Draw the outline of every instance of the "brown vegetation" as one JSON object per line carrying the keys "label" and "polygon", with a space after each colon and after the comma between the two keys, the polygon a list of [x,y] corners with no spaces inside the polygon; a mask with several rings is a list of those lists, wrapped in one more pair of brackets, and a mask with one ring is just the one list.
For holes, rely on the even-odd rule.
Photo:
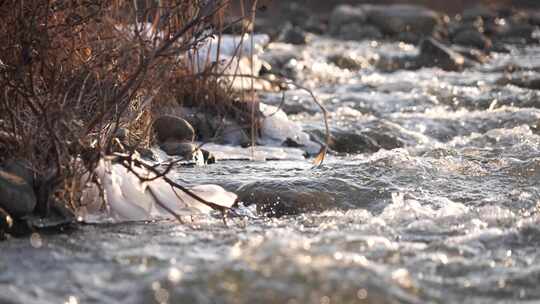
{"label": "brown vegetation", "polygon": [[251,117],[245,106],[237,104],[232,93],[219,80],[219,72],[211,65],[207,71],[195,71],[185,54],[197,48],[198,44],[213,32],[207,30],[211,25],[219,34],[223,29],[229,1],[149,0],[128,1],[124,0],[27,1],[8,0],[0,2],[0,87],[0,163],[7,159],[23,159],[30,163],[38,181],[35,186],[40,210],[47,210],[49,200],[53,198],[74,209],[78,207],[82,176],[92,168],[100,157],[114,151],[115,137],[121,127],[128,131],[131,150],[151,142],[151,124],[155,108],[170,103],[182,103],[226,111],[248,113],[246,120]]}

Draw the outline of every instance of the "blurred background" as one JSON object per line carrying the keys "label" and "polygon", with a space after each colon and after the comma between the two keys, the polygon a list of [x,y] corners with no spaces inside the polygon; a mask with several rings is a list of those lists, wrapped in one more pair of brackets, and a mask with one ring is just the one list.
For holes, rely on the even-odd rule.
{"label": "blurred background", "polygon": [[[443,12],[450,14],[456,14],[467,8],[479,5],[512,7],[519,8],[540,8],[540,1],[536,0],[454,0],[450,1],[446,0],[294,0],[290,1],[268,0],[258,1],[267,6],[269,11],[274,12],[278,11],[280,7],[294,3],[300,4],[320,13],[327,11],[337,5],[342,4],[416,4],[424,6]],[[252,1],[245,1],[245,3],[249,3]]]}

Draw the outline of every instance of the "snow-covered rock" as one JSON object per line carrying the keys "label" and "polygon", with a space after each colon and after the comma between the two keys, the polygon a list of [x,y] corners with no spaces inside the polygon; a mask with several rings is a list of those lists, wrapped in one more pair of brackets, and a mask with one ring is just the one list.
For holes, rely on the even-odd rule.
{"label": "snow-covered rock", "polygon": [[288,139],[293,141],[303,148],[307,153],[313,155],[319,152],[321,146],[311,140],[309,135],[302,130],[302,127],[293,121],[291,121],[283,111],[277,107],[260,103],[260,109],[264,117],[261,124],[261,142],[266,145],[281,145]]}
{"label": "snow-covered rock", "polygon": [[[141,182],[137,176],[122,165],[106,160],[100,160],[95,172],[100,181],[107,204],[105,210],[107,216],[111,219],[117,221],[140,220],[147,220],[173,217],[167,208],[182,216],[210,212],[212,209],[178,189],[173,188],[161,178],[146,182]],[[235,202],[237,196],[217,185],[208,184],[191,187],[188,189],[207,201],[226,207],[231,207]],[[95,218],[102,218],[103,212],[100,207],[102,201],[98,187],[94,184],[90,184],[83,192],[82,202],[84,207],[79,215],[82,219],[91,221]],[[156,175],[144,168],[132,166],[133,170],[139,175],[147,178],[151,178]]]}

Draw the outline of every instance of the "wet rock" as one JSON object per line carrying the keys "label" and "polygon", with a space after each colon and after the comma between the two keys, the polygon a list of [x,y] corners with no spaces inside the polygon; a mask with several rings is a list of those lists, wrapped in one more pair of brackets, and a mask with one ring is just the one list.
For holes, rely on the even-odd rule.
{"label": "wet rock", "polygon": [[196,148],[194,144],[186,142],[183,142],[170,140],[160,144],[160,148],[168,154],[168,155],[173,156],[180,156],[184,158],[189,160],[193,158],[193,152],[194,152]]}
{"label": "wet rock", "polygon": [[372,130],[368,131],[365,131],[363,135],[370,140],[367,142],[374,142],[379,149],[383,149],[390,150],[398,148],[401,148],[405,146],[404,140],[400,138],[396,132],[379,130]]}
{"label": "wet rock", "polygon": [[462,19],[466,21],[468,21],[475,20],[479,18],[485,21],[494,19],[497,17],[497,13],[493,10],[485,6],[479,5],[473,7],[465,9],[462,14]]}
{"label": "wet rock", "polygon": [[[363,134],[352,131],[340,130],[333,129],[331,132],[330,143],[329,148],[334,151],[340,153],[373,153],[379,150],[381,147],[372,139],[370,137]],[[318,141],[323,141],[325,136],[324,132],[320,130],[316,130],[312,132],[312,133]]]}
{"label": "wet rock", "polygon": [[439,20],[439,17],[437,13],[424,7],[415,5],[396,5],[380,6],[367,6],[367,13],[368,21],[382,30],[383,33],[392,36],[398,35],[403,32],[411,32],[419,35],[430,36],[433,32]]}
{"label": "wet rock", "polygon": [[3,170],[0,170],[0,208],[4,209],[7,213],[16,218],[25,216],[33,212],[36,205],[36,199],[33,188],[21,177]]}
{"label": "wet rock", "polygon": [[[373,153],[383,149],[389,150],[405,147],[405,139],[399,136],[404,136],[400,130],[388,123],[383,121],[374,121],[359,126],[362,131],[352,131],[349,129],[341,129],[333,128],[331,132],[330,149],[339,153]],[[324,143],[325,133],[323,130],[313,130],[310,133],[319,141]],[[412,139],[413,143],[416,140]]]}
{"label": "wet rock", "polygon": [[414,44],[418,43],[419,41],[422,37],[422,35],[417,35],[419,34],[412,32],[406,31],[398,34],[395,37],[396,40],[399,41],[407,43]]}
{"label": "wet rock", "polygon": [[35,176],[34,172],[31,165],[28,161],[22,160],[9,159],[4,162],[1,167],[7,172],[14,174],[16,176],[23,178],[26,182],[26,183],[32,187],[34,186]]}
{"label": "wet rock", "polygon": [[136,150],[142,158],[149,160],[153,160],[153,161],[157,160],[157,159],[153,151],[150,149],[142,147],[137,147]]}
{"label": "wet rock", "polygon": [[279,22],[286,20],[292,23],[292,25],[301,27],[302,29],[306,22],[314,14],[307,7],[300,4],[296,2],[289,2],[283,6],[282,10],[282,14],[283,18]]}
{"label": "wet rock", "polygon": [[216,158],[212,153],[207,150],[203,149],[200,149],[200,150],[202,153],[205,165],[206,164],[212,164],[216,163]]}
{"label": "wet rock", "polygon": [[402,69],[409,70],[413,70],[418,69],[422,67],[421,63],[418,57],[406,56],[381,56],[375,63],[376,69],[386,72],[393,72]]}
{"label": "wet rock", "polygon": [[57,232],[63,231],[68,226],[72,224],[76,221],[74,213],[69,209],[62,203],[54,199],[50,200],[50,210],[47,216],[43,217],[32,215],[25,218],[26,225],[30,227],[34,230]]}
{"label": "wet rock", "polygon": [[223,144],[239,146],[244,146],[248,144],[251,140],[248,135],[246,131],[239,125],[237,123],[227,119],[224,119],[221,124],[216,131],[214,137],[216,143]]}
{"label": "wet rock", "polygon": [[279,37],[279,40],[285,43],[288,43],[298,45],[302,45],[307,43],[308,41],[307,33],[297,26],[294,26],[290,24],[287,24],[283,29]]}
{"label": "wet rock", "polygon": [[531,25],[540,26],[540,11],[536,11],[534,12],[529,12],[528,17],[528,21]]}
{"label": "wet rock", "polygon": [[523,76],[521,77],[512,77],[507,80],[507,83],[523,88],[534,90],[540,90],[540,77],[535,77]]}
{"label": "wet rock", "polygon": [[327,32],[328,28],[327,23],[316,15],[311,15],[305,23],[303,27],[305,31],[319,35],[321,35]]}
{"label": "wet rock", "polygon": [[330,208],[335,205],[335,199],[323,190],[319,190],[304,186],[297,185],[297,186],[282,184],[276,181],[262,184],[257,182],[242,186],[236,192],[239,196],[239,200],[247,205],[256,204],[258,212],[271,217],[279,217],[285,215],[291,215],[300,214],[308,212],[321,211]]}
{"label": "wet rock", "polygon": [[507,43],[524,44],[534,42],[533,33],[536,29],[534,26],[527,24],[513,24],[503,27],[495,36],[494,34],[494,38],[502,42]]}
{"label": "wet rock", "polygon": [[420,66],[429,67],[439,67],[445,70],[456,71],[462,70],[466,65],[466,61],[464,57],[436,40],[431,38],[427,38],[422,41],[420,45],[420,54],[417,59]]}
{"label": "wet rock", "polygon": [[159,142],[164,142],[168,140],[179,141],[194,141],[195,131],[191,124],[184,119],[177,116],[169,115],[164,115],[157,118],[154,122],[153,127],[156,134]]}
{"label": "wet rock", "polygon": [[475,48],[471,48],[467,47],[454,45],[451,49],[460,54],[466,58],[475,62],[482,63],[484,63],[488,61],[488,55],[483,51]]}
{"label": "wet rock", "polygon": [[257,18],[255,18],[255,28],[258,33],[261,33],[266,34],[273,39],[274,39],[279,36],[279,35],[281,28],[280,26],[276,25],[276,22],[271,18],[267,17],[257,16]]}
{"label": "wet rock", "polygon": [[286,215],[292,215],[336,209],[365,208],[375,211],[382,209],[382,206],[388,197],[388,193],[382,193],[375,187],[368,187],[360,186],[342,179],[326,178],[317,177],[312,179],[308,178],[287,179],[260,181],[252,182],[241,186],[234,192],[238,195],[239,201],[249,206],[255,204],[259,213],[272,217],[280,217]]}
{"label": "wet rock", "polygon": [[338,32],[337,37],[344,40],[358,41],[367,40],[375,40],[382,39],[383,35],[379,29],[373,26],[369,25],[348,24],[341,27]]}
{"label": "wet rock", "polygon": [[477,30],[469,29],[457,33],[453,38],[453,42],[460,45],[474,47],[480,49],[487,49],[491,48],[492,44],[491,40]]}
{"label": "wet rock", "polygon": [[335,151],[345,153],[372,153],[377,151],[381,148],[377,143],[367,136],[362,134],[358,134],[353,132],[332,132],[331,141],[330,147]]}
{"label": "wet rock", "polygon": [[279,74],[289,77],[294,78],[293,72],[288,70],[288,64],[292,61],[297,61],[301,56],[298,51],[295,47],[287,44],[281,43],[271,43],[267,49],[262,55],[261,58],[271,66],[271,72]]}
{"label": "wet rock", "polygon": [[346,32],[341,29],[347,25],[353,25],[354,28],[358,28],[366,22],[367,18],[365,11],[360,7],[356,7],[348,5],[338,5],[332,12],[329,21],[329,27],[330,33],[335,35],[338,34],[341,36],[341,33]]}
{"label": "wet rock", "polygon": [[370,65],[369,61],[362,57],[357,56],[345,53],[343,54],[335,54],[327,58],[329,62],[334,64],[340,68],[354,71],[355,70],[359,70],[366,67]]}

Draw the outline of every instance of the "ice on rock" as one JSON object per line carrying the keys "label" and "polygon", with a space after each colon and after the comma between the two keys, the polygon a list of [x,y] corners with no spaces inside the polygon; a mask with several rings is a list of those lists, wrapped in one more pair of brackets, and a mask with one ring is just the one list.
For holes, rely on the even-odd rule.
{"label": "ice on rock", "polygon": [[[160,218],[171,218],[172,216],[166,209],[172,210],[179,215],[192,215],[198,213],[209,213],[212,209],[179,190],[172,187],[161,178],[146,182],[141,182],[135,174],[120,164],[115,164],[101,159],[95,172],[101,183],[108,208],[108,215],[115,221],[140,220],[148,220]],[[220,186],[211,184],[195,186],[188,189],[207,201],[230,208],[236,201],[236,195],[225,190]],[[86,207],[85,213],[80,215],[83,220],[94,218],[100,213],[98,205],[100,201],[98,186],[92,185],[83,191],[83,203]],[[143,168],[133,166],[132,169],[139,175],[150,179],[156,175]],[[164,209],[160,204],[166,207]]]}
{"label": "ice on rock", "polygon": [[286,113],[277,107],[260,103],[260,109],[264,117],[261,124],[261,140],[264,145],[282,145],[288,138],[301,146],[310,154],[316,154],[320,149],[320,145],[312,141],[307,133],[303,132],[302,127],[296,123],[288,119]]}

